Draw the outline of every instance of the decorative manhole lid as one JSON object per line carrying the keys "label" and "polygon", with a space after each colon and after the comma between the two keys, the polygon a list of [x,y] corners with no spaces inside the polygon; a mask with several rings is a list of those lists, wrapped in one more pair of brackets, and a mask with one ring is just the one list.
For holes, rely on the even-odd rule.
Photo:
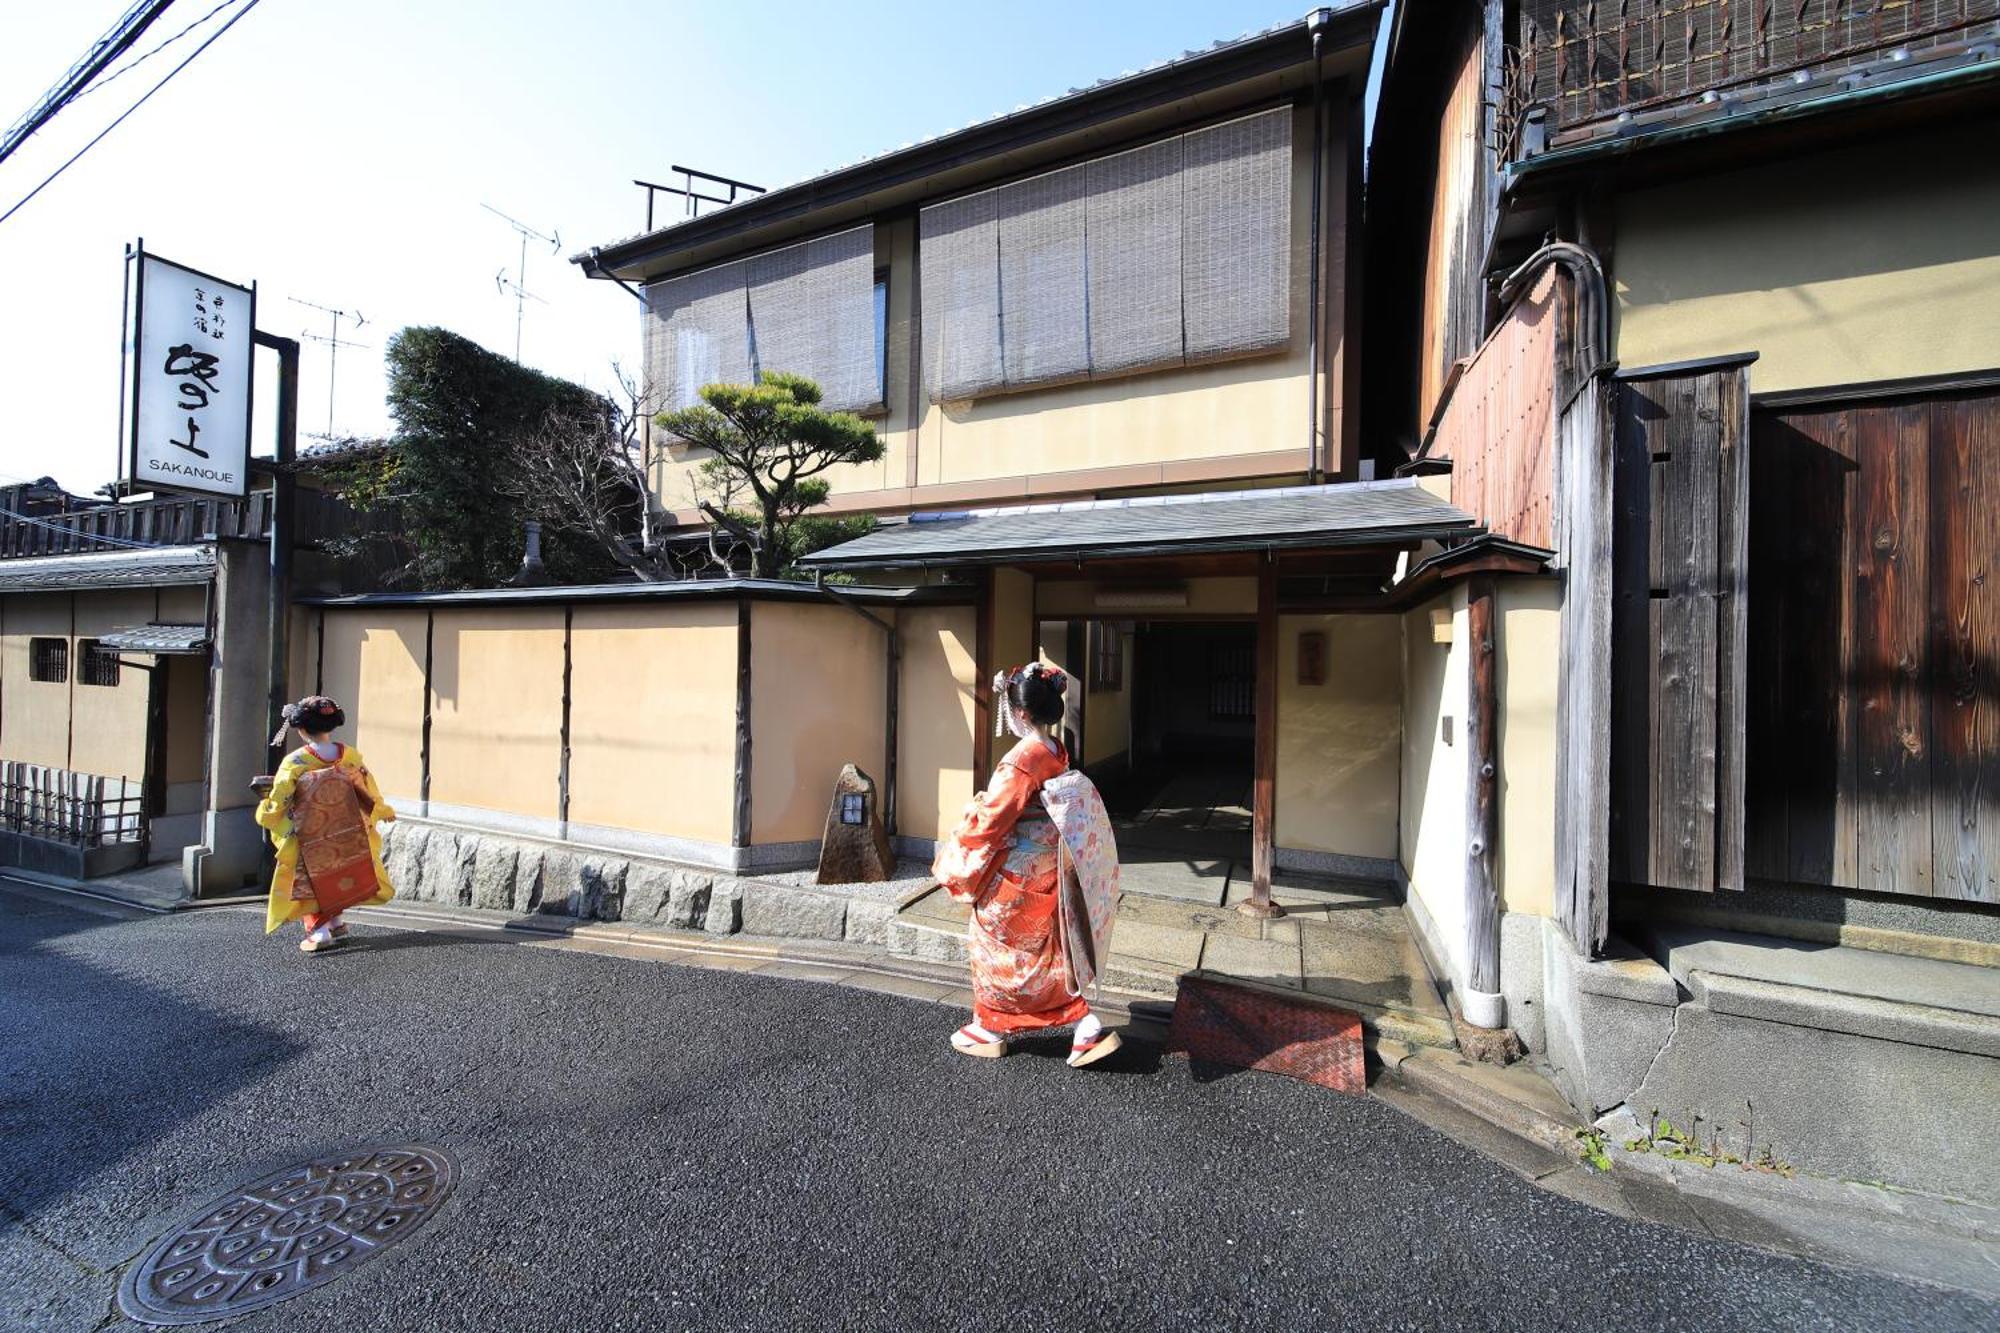
{"label": "decorative manhole lid", "polygon": [[119,1307],[133,1320],[152,1325],[189,1325],[227,1318],[283,1301],[330,1281],[418,1230],[457,1184],[457,1162],[443,1148],[422,1145],[397,1145],[315,1160],[283,1170],[217,1199],[194,1219],[172,1231],[129,1270],[119,1289]]}

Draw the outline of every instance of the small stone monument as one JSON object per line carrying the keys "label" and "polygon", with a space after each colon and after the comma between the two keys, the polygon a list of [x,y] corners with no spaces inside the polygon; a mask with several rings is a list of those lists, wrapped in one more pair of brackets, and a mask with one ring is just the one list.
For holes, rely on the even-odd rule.
{"label": "small stone monument", "polygon": [[877,785],[855,765],[847,764],[837,779],[824,833],[816,882],[822,885],[852,883],[878,883],[890,879],[895,861],[881,815]]}

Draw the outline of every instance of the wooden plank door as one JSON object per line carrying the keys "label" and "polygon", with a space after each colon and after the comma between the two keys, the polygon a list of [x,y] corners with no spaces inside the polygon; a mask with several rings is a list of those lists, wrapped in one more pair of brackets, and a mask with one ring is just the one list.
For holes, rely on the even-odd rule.
{"label": "wooden plank door", "polygon": [[1738,363],[1675,374],[1620,380],[1614,455],[1612,786],[1612,875],[1628,882],[1692,890],[1741,889],[1744,875],[1749,449],[1746,369]]}
{"label": "wooden plank door", "polygon": [[2000,394],[1935,402],[1930,405],[1931,595],[1931,887],[1939,897],[2000,903]]}

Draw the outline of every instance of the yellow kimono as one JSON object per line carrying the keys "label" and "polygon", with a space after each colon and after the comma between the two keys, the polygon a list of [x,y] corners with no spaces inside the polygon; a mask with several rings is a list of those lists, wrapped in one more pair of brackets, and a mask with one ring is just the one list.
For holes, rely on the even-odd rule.
{"label": "yellow kimono", "polygon": [[276,867],[267,901],[267,934],[296,917],[317,913],[317,901],[309,894],[293,897],[298,873],[299,848],[291,818],[292,797],[298,780],[306,774],[332,767],[347,768],[370,803],[367,819],[367,834],[379,891],[369,902],[387,902],[394,892],[382,860],[381,837],[375,823],[395,820],[396,813],[381,797],[380,791],[357,750],[341,744],[337,758],[329,763],[304,746],[286,757],[267,796],[260,802],[255,815],[257,823],[270,832],[277,845]]}

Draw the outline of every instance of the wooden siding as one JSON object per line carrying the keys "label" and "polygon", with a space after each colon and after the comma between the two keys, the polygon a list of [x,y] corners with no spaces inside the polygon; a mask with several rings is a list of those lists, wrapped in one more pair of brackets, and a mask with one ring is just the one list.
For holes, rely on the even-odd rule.
{"label": "wooden siding", "polygon": [[1451,500],[1501,536],[1546,549],[1554,548],[1552,521],[1557,338],[1556,269],[1547,269],[1472,358],[1452,389],[1427,452],[1452,459]]}
{"label": "wooden siding", "polygon": [[1556,776],[1556,912],[1559,923],[1580,950],[1594,957],[1608,937],[1609,821],[1612,709],[1616,681],[1604,647],[1612,640],[1614,524],[1614,422],[1610,406],[1616,388],[1603,375],[1591,375],[1564,406],[1557,419],[1561,506],[1554,563],[1564,578],[1557,699],[1558,765]]}
{"label": "wooden siding", "polygon": [[1474,28],[1459,61],[1454,81],[1441,115],[1436,138],[1437,171],[1431,203],[1425,273],[1418,420],[1428,420],[1442,394],[1450,366],[1473,353],[1484,333],[1484,289],[1481,275],[1484,262],[1487,174],[1483,144],[1485,63],[1480,33]]}
{"label": "wooden siding", "polygon": [[1640,884],[1692,890],[1741,889],[1743,882],[1742,823],[1745,794],[1746,588],[1748,526],[1747,377],[1741,364],[1696,373],[1620,383],[1613,486],[1615,513],[1612,661],[1611,877]]}
{"label": "wooden siding", "polygon": [[1989,393],[1859,407],[1760,414],[1755,424],[1751,568],[1750,677],[1753,694],[1747,844],[1751,874],[1798,883],[1988,902],[2000,901],[2000,567],[2000,397]]}

